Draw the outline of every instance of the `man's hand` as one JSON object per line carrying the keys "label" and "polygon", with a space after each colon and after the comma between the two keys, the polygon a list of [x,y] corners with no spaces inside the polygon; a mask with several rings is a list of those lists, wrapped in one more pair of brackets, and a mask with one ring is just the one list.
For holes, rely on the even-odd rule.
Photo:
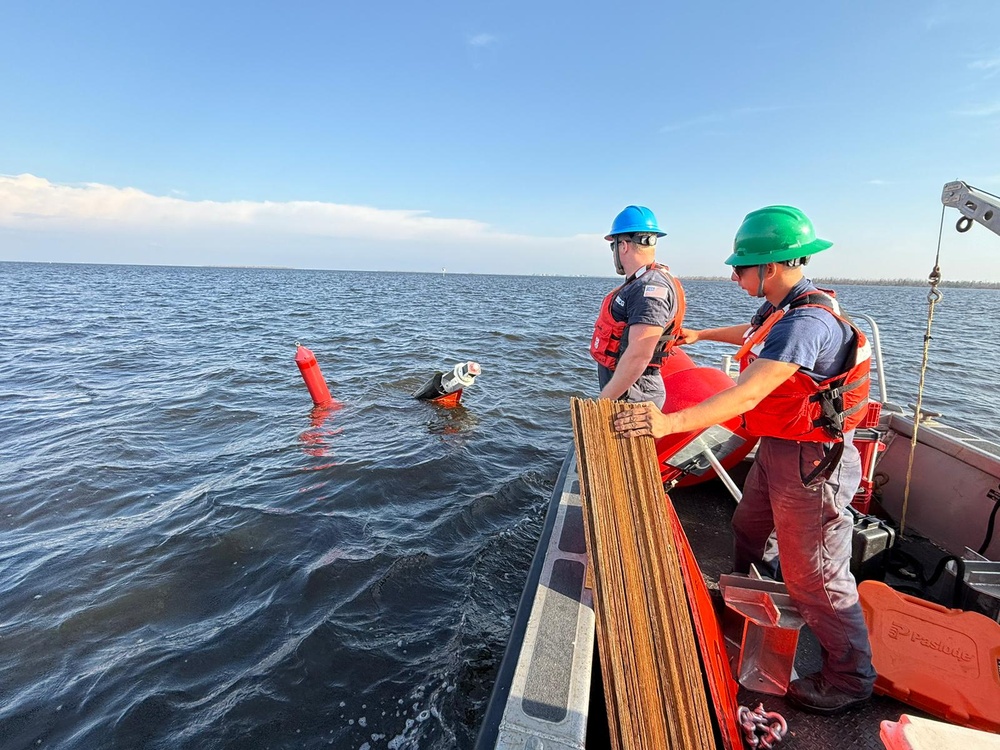
{"label": "man's hand", "polygon": [[677,343],[683,345],[696,343],[699,339],[700,330],[681,328],[678,335]]}
{"label": "man's hand", "polygon": [[624,437],[652,436],[657,439],[677,431],[672,423],[671,415],[664,414],[651,402],[641,402],[621,412],[614,420],[614,429]]}

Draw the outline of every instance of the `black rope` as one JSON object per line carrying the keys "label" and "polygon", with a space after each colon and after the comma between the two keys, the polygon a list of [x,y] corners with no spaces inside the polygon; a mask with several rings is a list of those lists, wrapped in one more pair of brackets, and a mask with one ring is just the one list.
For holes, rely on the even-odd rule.
{"label": "black rope", "polygon": [[960,608],[960,583],[965,577],[965,560],[955,555],[946,555],[939,560],[931,576],[926,578],[921,562],[916,558],[895,546],[890,551],[886,564],[886,569],[899,577],[912,579],[916,582],[912,585],[902,584],[893,584],[893,588],[904,591],[925,599],[929,597],[929,591],[939,580],[949,562],[954,562],[956,566],[956,575],[949,605],[952,608]]}
{"label": "black rope", "polygon": [[992,540],[996,518],[1000,509],[1000,498],[998,498],[989,517],[985,539],[980,547],[977,551],[980,555],[984,555]]}

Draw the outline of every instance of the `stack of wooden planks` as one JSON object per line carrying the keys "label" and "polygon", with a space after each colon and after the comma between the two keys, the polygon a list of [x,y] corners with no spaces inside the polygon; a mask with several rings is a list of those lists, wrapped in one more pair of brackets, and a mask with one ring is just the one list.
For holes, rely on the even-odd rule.
{"label": "stack of wooden planks", "polygon": [[713,750],[717,747],[694,630],[684,586],[678,551],[671,533],[653,438],[621,438],[611,427],[615,415],[632,406],[619,401],[571,399],[571,407],[588,549],[594,581],[598,642],[612,745],[617,749]]}

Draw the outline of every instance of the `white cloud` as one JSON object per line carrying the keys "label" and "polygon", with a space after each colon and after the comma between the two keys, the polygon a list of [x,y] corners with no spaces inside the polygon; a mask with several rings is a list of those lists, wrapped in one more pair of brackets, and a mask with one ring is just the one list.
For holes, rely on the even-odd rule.
{"label": "white cloud", "polygon": [[468,38],[468,44],[473,47],[484,47],[495,43],[496,39],[494,35],[486,33],[479,33]]}
{"label": "white cloud", "polygon": [[921,24],[928,31],[947,25],[952,24],[960,20],[960,16],[954,12],[954,10],[947,2],[939,2],[935,7],[927,8],[919,18]]}
{"label": "white cloud", "polygon": [[665,133],[670,132],[674,132],[704,125],[716,124],[724,121],[729,118],[721,114],[714,114],[710,115],[704,115],[686,120],[668,124],[661,127],[659,131]]}
{"label": "white cloud", "polygon": [[391,270],[424,270],[441,268],[488,273],[552,273],[567,272],[601,275],[610,269],[604,241],[598,234],[555,237],[541,237],[501,231],[482,221],[435,217],[425,211],[304,201],[198,201],[152,195],[141,190],[92,183],[76,185],[59,184],[28,174],[0,176],[0,260],[35,260],[85,262],[147,262],[182,265],[291,265],[295,267]]}
{"label": "white cloud", "polygon": [[482,222],[464,219],[436,218],[421,210],[389,209],[308,201],[275,202],[269,201],[193,201],[175,197],[155,196],[134,188],[121,188],[100,184],[62,185],[28,174],[0,177],[0,226],[36,230],[57,229],[159,228],[164,229],[235,228],[301,235],[382,240],[423,240],[438,239],[445,242],[498,241],[512,244],[540,239],[499,232]]}
{"label": "white cloud", "polygon": [[660,132],[667,133],[701,126],[721,123],[767,113],[790,110],[798,107],[800,105],[777,105],[773,106],[753,107],[745,107],[726,112],[703,115],[686,120],[668,124],[661,127]]}
{"label": "white cloud", "polygon": [[[438,271],[443,267],[453,272],[613,276],[613,265],[601,232],[554,237],[509,233],[482,221],[435,217],[424,211],[303,201],[196,201],[100,184],[64,185],[26,174],[0,177],[0,260],[96,263],[147,263],[163,265],[242,265],[401,271]],[[816,273],[860,277],[917,277],[925,273],[918,260],[896,251],[909,243],[918,244],[927,211],[904,203],[891,227],[852,213],[824,226],[824,233],[839,243],[829,266]],[[682,275],[726,275],[721,263],[731,246],[733,226],[718,226],[712,211],[692,215],[658,249],[657,256]],[[962,250],[949,258],[950,278],[1000,280],[995,236],[984,231],[961,236]],[[977,178],[974,184],[996,193],[991,178]],[[922,227],[902,233],[899,227]]]}
{"label": "white cloud", "polygon": [[994,103],[968,109],[956,111],[957,115],[968,117],[986,117],[1000,114],[1000,101]]}
{"label": "white cloud", "polygon": [[978,60],[971,62],[968,67],[973,70],[978,70],[986,72],[988,78],[1000,73],[1000,56]]}

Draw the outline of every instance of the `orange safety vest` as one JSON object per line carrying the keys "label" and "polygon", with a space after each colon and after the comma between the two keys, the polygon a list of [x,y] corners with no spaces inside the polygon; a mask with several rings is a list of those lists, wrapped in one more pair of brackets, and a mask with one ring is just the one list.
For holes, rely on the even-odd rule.
{"label": "orange safety vest", "polygon": [[[611,311],[614,297],[623,289],[642,276],[638,276],[630,279],[607,295],[602,302],[600,313],[596,321],[590,347],[591,357],[601,365],[610,370],[615,370],[620,354],[621,341],[628,325],[627,321],[619,321],[614,318]],[[647,265],[646,270],[659,269],[672,284],[676,295],[676,312],[674,318],[668,322],[656,345],[653,356],[647,369],[659,369],[663,360],[678,340],[686,307],[683,289],[679,280],[670,273],[667,266],[658,264]]]}
{"label": "orange safety vest", "polygon": [[748,330],[739,355],[741,372],[755,359],[774,324],[790,309],[805,307],[820,307],[851,327],[855,337],[853,354],[845,372],[818,382],[800,369],[744,415],[744,425],[751,434],[807,442],[843,442],[845,433],[860,425],[866,416],[869,396],[871,349],[864,334],[847,318],[841,315],[833,292],[824,291],[808,292],[791,301],[786,307],[772,312],[762,324]]}

